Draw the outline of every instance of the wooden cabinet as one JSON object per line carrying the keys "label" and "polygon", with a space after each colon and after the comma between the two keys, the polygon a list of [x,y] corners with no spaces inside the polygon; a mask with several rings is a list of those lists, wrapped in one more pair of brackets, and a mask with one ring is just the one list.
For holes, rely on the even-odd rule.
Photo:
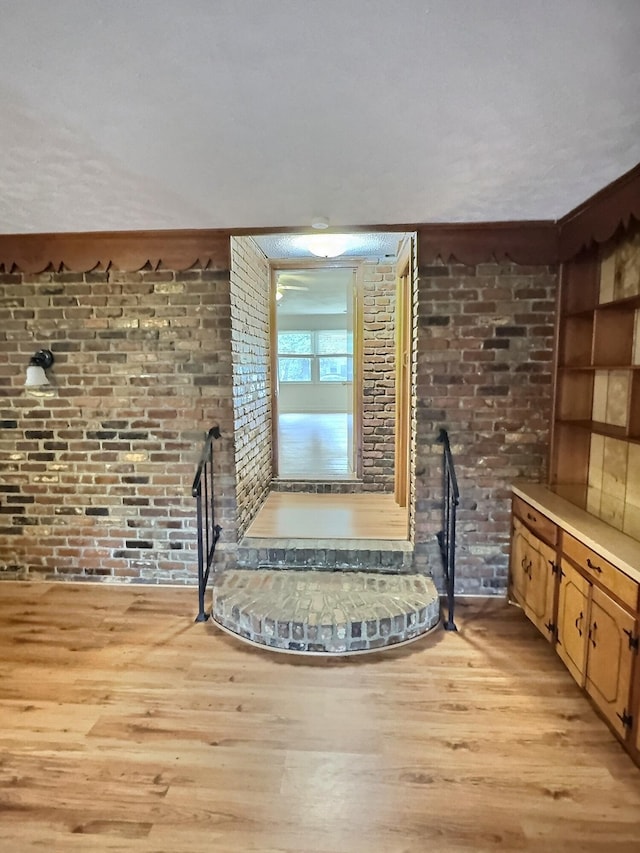
{"label": "wooden cabinet", "polygon": [[632,722],[631,707],[631,683],[637,638],[635,617],[628,613],[600,588],[596,587],[563,558],[560,572],[557,624],[557,652],[575,679],[587,692],[619,736],[624,738]]}
{"label": "wooden cabinet", "polygon": [[586,690],[617,733],[624,738],[633,721],[631,714],[631,684],[638,640],[635,617],[624,610],[599,588],[593,587],[592,592],[589,627],[587,638]]}
{"label": "wooden cabinet", "polygon": [[[550,641],[554,640],[555,625],[554,621],[556,554],[555,549],[526,527],[522,520],[514,514],[510,566],[510,596],[521,605],[529,618]],[[557,527],[545,517],[522,502],[514,501],[514,513],[521,513],[536,530],[555,542]]]}
{"label": "wooden cabinet", "polygon": [[586,664],[590,586],[587,580],[565,560],[562,560],[558,599],[557,624],[557,641],[556,650],[579,685],[584,688]]}
{"label": "wooden cabinet", "polygon": [[[519,603],[528,617],[551,642],[573,677],[589,696],[601,714],[635,759],[640,764],[640,663],[637,656],[640,643],[640,575],[629,568],[622,570],[609,550],[606,557],[594,549],[592,535],[594,526],[606,536],[605,525],[590,518],[587,513],[573,507],[570,514],[585,519],[584,528],[589,534],[589,544],[579,538],[573,524],[570,533],[563,527],[563,518],[550,518],[518,495],[514,495],[513,507],[509,589],[511,598]],[[640,545],[614,531],[626,558],[640,567]],[[566,502],[554,495],[549,503],[567,506]]]}

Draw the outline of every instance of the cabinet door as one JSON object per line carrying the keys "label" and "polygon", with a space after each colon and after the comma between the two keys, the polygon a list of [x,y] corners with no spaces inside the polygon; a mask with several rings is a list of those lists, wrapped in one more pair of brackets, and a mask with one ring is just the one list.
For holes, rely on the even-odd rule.
{"label": "cabinet door", "polygon": [[530,560],[529,551],[529,545],[526,535],[526,530],[518,520],[514,519],[512,531],[512,536],[510,562],[510,587],[512,598],[516,600],[520,605],[524,607],[526,598],[526,589],[528,578],[527,571],[528,561]]}
{"label": "cabinet door", "polygon": [[589,624],[589,596],[591,584],[563,558],[561,565],[561,573],[559,589],[557,628],[557,652],[579,685],[584,687],[584,676],[586,668],[587,636]]}
{"label": "cabinet door", "polygon": [[525,612],[541,633],[551,641],[554,639],[553,620],[555,584],[555,575],[553,571],[555,558],[555,551],[539,540],[530,536],[530,544],[531,565],[528,571],[528,582],[526,590]]}
{"label": "cabinet door", "polygon": [[588,635],[588,653],[586,675],[586,689],[615,730],[624,738],[627,728],[622,720],[631,713],[630,702],[631,679],[635,654],[630,641],[635,635],[635,619],[598,588],[593,587]]}

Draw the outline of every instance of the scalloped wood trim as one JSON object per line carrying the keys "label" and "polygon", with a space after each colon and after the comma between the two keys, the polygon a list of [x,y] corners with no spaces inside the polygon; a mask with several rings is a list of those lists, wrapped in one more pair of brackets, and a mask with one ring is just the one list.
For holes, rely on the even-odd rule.
{"label": "scalloped wood trim", "polygon": [[0,235],[0,260],[5,272],[41,273],[47,270],[85,272],[97,269],[105,270],[111,268],[129,272],[148,267],[155,269],[162,268],[182,271],[195,267],[217,270],[230,269],[230,233],[225,231],[142,231],[138,232],[101,232],[66,234],[44,234]]}
{"label": "scalloped wood trim", "polygon": [[620,227],[628,228],[633,218],[640,221],[640,163],[638,165],[604,188],[558,221],[559,233],[559,252],[561,260],[566,261],[594,243],[602,244],[611,239]]}
{"label": "scalloped wood trim", "polygon": [[438,259],[445,263],[456,262],[471,265],[486,262],[512,262],[522,265],[548,265],[557,263],[557,229],[555,223],[550,221],[524,221],[518,222],[439,224],[418,227],[418,257],[421,265],[430,263]]}
{"label": "scalloped wood trim", "polygon": [[[145,267],[170,269],[182,271],[195,267],[223,270],[230,268],[230,231],[198,230],[194,231],[98,232],[75,234],[44,234],[0,235],[0,262],[5,272],[40,273],[48,270],[82,272],[113,268],[123,271],[137,271]],[[418,231],[422,263],[439,257],[448,262],[452,258],[463,264],[508,260],[521,264],[551,264],[557,260],[557,231],[553,222],[515,222],[511,223],[432,224],[360,227],[346,230],[387,230]],[[235,229],[233,234],[288,231],[296,229]]]}

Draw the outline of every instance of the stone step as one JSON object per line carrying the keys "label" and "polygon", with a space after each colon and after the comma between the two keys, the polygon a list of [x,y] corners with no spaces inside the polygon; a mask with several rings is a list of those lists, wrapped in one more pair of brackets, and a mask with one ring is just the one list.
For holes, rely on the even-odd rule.
{"label": "stone step", "polygon": [[315,654],[348,654],[375,650],[413,640],[433,629],[441,621],[439,596],[431,577],[415,574],[390,575],[373,572],[341,572],[256,569],[230,569],[216,576],[213,588],[213,619],[221,627],[247,641],[279,651]]}
{"label": "stone step", "polygon": [[237,564],[243,568],[306,569],[327,570],[346,569],[398,573],[407,573],[413,570],[414,551],[411,542],[398,540],[337,539],[283,539],[244,537],[238,548]]}

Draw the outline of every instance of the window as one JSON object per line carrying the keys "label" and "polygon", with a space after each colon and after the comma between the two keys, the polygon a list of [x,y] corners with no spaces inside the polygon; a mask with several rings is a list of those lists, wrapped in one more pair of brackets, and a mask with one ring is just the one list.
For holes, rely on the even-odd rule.
{"label": "window", "polygon": [[278,374],[280,382],[304,382],[308,383],[349,382],[353,381],[353,334],[346,330],[321,330],[279,331],[278,336]]}

